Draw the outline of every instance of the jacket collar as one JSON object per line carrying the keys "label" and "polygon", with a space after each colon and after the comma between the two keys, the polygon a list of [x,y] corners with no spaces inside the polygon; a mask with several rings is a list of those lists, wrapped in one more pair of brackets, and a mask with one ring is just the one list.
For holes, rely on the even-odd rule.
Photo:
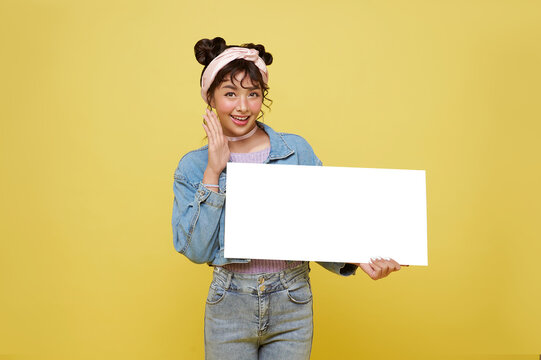
{"label": "jacket collar", "polygon": [[275,131],[269,126],[257,120],[258,126],[259,124],[268,135],[270,140],[270,147],[269,160],[273,160],[282,159],[287,157],[291,155],[295,152],[292,147],[288,145],[288,144],[284,138],[283,134]]}

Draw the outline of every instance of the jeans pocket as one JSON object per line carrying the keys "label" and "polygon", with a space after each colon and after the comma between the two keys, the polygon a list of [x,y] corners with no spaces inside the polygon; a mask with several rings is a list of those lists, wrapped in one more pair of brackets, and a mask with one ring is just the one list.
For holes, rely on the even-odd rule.
{"label": "jeans pocket", "polygon": [[302,278],[289,285],[287,292],[289,298],[293,303],[300,304],[305,304],[309,303],[312,299],[312,293],[308,278]]}
{"label": "jeans pocket", "polygon": [[226,292],[222,287],[218,285],[213,281],[210,286],[208,294],[206,301],[207,304],[212,305],[218,304],[224,297]]}

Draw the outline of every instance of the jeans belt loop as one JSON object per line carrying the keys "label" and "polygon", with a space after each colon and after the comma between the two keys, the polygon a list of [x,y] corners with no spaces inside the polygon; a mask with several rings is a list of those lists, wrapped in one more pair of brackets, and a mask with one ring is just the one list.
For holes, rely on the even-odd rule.
{"label": "jeans belt loop", "polygon": [[280,281],[286,290],[287,288],[288,290],[288,284],[285,278],[285,271],[281,271],[280,274]]}

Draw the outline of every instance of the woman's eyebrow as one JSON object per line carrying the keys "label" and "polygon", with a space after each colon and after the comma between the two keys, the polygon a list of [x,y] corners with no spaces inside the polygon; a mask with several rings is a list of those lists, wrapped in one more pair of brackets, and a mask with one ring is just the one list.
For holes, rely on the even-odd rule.
{"label": "woman's eyebrow", "polygon": [[[236,90],[239,89],[234,85],[224,85],[223,88],[228,88]],[[254,87],[250,87],[246,89],[250,90],[257,90],[260,88],[256,86]]]}

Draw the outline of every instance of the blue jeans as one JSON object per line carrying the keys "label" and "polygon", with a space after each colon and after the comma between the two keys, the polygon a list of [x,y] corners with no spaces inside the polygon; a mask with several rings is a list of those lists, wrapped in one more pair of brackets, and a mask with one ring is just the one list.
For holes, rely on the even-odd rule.
{"label": "blue jeans", "polygon": [[210,286],[205,311],[205,356],[206,360],[285,359],[309,359],[310,355],[313,335],[313,316],[312,295],[309,277],[309,263],[305,262],[299,266],[276,273],[254,274],[246,274],[234,273],[220,267],[214,267],[213,279]]}

